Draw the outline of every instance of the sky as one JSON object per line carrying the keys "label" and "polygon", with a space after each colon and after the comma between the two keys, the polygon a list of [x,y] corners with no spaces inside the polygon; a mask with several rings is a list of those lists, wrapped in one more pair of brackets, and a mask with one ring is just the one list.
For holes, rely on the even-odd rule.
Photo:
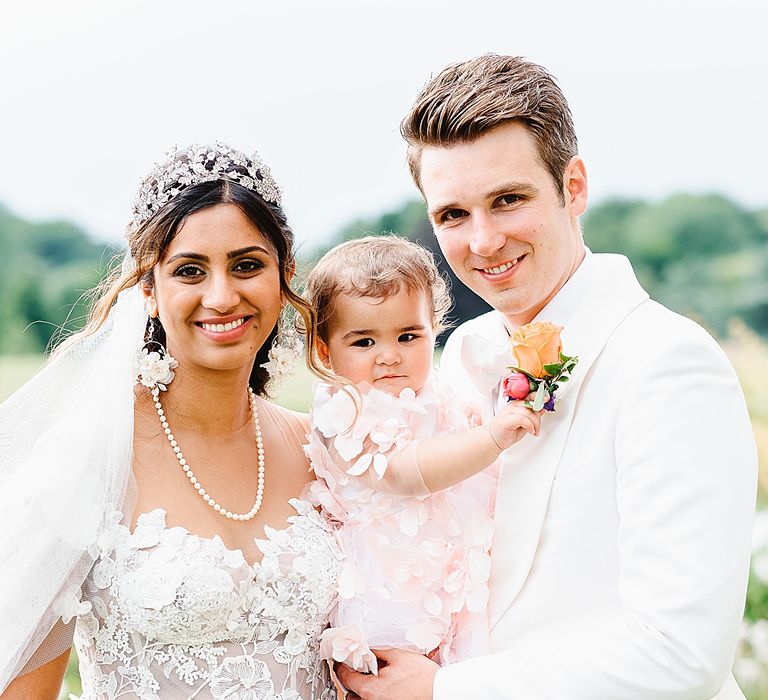
{"label": "sky", "polygon": [[206,0],[29,0],[0,4],[0,203],[28,219],[69,218],[100,240],[121,240],[138,183],[171,145],[222,140],[244,151],[259,150],[283,189],[286,210],[299,240],[312,247],[355,218],[376,216],[418,196],[406,169],[399,123],[424,83],[445,65],[487,52],[522,55],[547,67],[556,76],[571,106],[589,177],[592,203],[613,196],[659,199],[673,192],[720,192],[751,208],[768,207],[768,86],[768,4],[762,0],[645,0],[631,3],[590,0],[504,0],[278,0]]}

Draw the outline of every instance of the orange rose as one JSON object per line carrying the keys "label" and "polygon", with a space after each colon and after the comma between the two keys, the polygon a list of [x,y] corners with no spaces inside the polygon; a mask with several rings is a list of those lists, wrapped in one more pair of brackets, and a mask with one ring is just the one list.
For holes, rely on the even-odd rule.
{"label": "orange rose", "polygon": [[517,367],[537,378],[543,378],[547,375],[543,365],[561,363],[560,354],[562,349],[561,334],[562,328],[549,322],[536,322],[519,327],[511,337],[512,349],[517,362]]}

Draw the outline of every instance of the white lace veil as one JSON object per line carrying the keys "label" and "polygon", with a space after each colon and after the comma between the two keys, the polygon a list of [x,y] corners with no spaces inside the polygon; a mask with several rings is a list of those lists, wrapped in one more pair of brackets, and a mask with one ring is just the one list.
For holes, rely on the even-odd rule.
{"label": "white lace veil", "polygon": [[105,514],[123,508],[131,466],[134,399],[132,370],[133,356],[142,341],[147,317],[140,289],[135,286],[121,293],[105,324],[94,335],[77,337],[52,357],[33,379],[0,405],[0,693],[16,675],[33,670],[65,652],[72,643],[73,617],[78,613],[81,586],[98,554],[97,539]]}

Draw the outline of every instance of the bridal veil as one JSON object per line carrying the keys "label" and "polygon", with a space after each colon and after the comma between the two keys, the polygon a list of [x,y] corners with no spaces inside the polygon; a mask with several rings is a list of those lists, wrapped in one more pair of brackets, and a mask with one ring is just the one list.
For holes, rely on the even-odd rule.
{"label": "bridal veil", "polygon": [[99,552],[98,536],[106,516],[129,505],[125,503],[132,456],[134,396],[133,357],[142,340],[147,316],[138,285],[121,293],[106,322],[92,335],[77,335],[62,347],[28,383],[0,405],[0,618],[0,693],[17,675],[31,671],[59,656],[71,646],[74,618],[80,611],[80,588]]}

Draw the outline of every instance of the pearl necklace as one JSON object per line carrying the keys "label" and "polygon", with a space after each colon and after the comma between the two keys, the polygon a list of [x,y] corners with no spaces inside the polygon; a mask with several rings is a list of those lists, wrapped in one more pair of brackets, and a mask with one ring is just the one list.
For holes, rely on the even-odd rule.
{"label": "pearl necklace", "polygon": [[258,459],[258,475],[256,499],[250,511],[244,514],[234,513],[224,508],[213,499],[201,485],[190,468],[172,432],[159,399],[160,390],[156,385],[151,392],[155,403],[155,407],[165,434],[173,451],[189,481],[206,503],[223,516],[231,520],[248,521],[255,517],[262,505],[264,489],[265,461],[262,436],[255,395],[250,386],[248,387],[249,403],[255,429]]}

